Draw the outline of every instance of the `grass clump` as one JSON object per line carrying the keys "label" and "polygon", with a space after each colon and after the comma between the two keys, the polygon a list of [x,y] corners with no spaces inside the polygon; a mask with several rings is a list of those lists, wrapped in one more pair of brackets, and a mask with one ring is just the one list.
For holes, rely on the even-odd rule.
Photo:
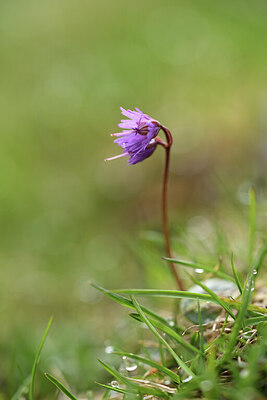
{"label": "grass clump", "polygon": [[[263,399],[267,396],[266,366],[267,336],[267,312],[263,305],[265,293],[261,285],[256,285],[267,249],[267,243],[263,243],[256,256],[254,256],[256,206],[254,190],[250,190],[250,227],[248,251],[248,269],[243,282],[231,256],[232,274],[197,263],[167,258],[171,262],[181,264],[186,268],[200,269],[212,276],[228,281],[235,284],[236,290],[232,295],[222,295],[217,289],[213,289],[207,281],[201,281],[194,276],[187,274],[200,290],[194,291],[143,289],[130,289],[106,290],[94,284],[91,285],[121,305],[135,311],[129,315],[143,325],[145,337],[149,333],[149,339],[142,339],[142,352],[137,354],[121,351],[114,351],[114,356],[120,356],[119,370],[101,361],[102,365],[114,380],[109,384],[99,384],[106,389],[103,399],[217,399],[241,400],[245,398],[250,400]],[[198,324],[190,325],[182,308],[175,321],[162,317],[162,313],[154,312],[141,304],[139,297],[185,299],[190,300],[195,309]],[[219,310],[216,316],[207,320],[206,310],[214,304]],[[203,302],[206,308],[204,313]]]}

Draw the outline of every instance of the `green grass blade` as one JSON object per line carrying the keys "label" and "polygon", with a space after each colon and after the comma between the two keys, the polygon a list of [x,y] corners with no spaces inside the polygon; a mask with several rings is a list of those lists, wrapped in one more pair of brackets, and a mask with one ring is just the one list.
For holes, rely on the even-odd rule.
{"label": "green grass blade", "polygon": [[189,375],[193,377],[195,376],[193,372],[183,361],[174,351],[171,347],[166,341],[157,331],[145,315],[140,306],[137,302],[133,296],[132,300],[137,312],[138,312],[141,317],[145,323],[151,331],[157,338],[163,344],[164,344],[167,349],[172,356],[175,360],[178,365],[179,366]]}
{"label": "green grass blade", "polygon": [[[148,318],[148,319],[155,328],[159,329],[176,341],[185,348],[191,352],[200,354],[200,351],[190,343],[186,341],[173,329],[172,328],[152,319]],[[143,322],[139,314],[131,314],[129,315],[139,321]]]}
{"label": "green grass blade", "polygon": [[217,303],[210,295],[206,294],[195,293],[193,292],[185,291],[158,289],[118,289],[116,290],[112,290],[111,293],[117,294],[121,293],[131,295],[138,295],[156,297],[182,298],[186,298],[195,300],[199,299],[205,301],[211,301]]}
{"label": "green grass blade", "polygon": [[163,259],[170,262],[179,264],[187,267],[192,268],[195,270],[202,270],[206,272],[211,273],[220,277],[227,280],[234,281],[232,277],[226,273],[220,270],[216,271],[214,268],[199,264],[189,261],[177,259],[175,259],[163,257]]}
{"label": "green grass blade", "polygon": [[[93,287],[98,290],[105,295],[118,303],[127,307],[131,309],[135,310],[135,308],[132,303],[132,301],[120,295],[115,293],[112,291],[107,290],[94,283],[90,283],[92,287]],[[148,315],[164,324],[168,324],[168,322],[162,317],[145,307],[142,307],[143,312]]]}
{"label": "green grass blade", "polygon": [[[113,290],[109,292],[113,294],[117,294],[121,293],[131,295],[138,295],[152,297],[177,298],[186,298],[194,300],[198,300],[210,302],[217,304],[221,304],[208,294],[203,294],[186,291],[171,290],[151,289],[119,289],[117,290]],[[239,310],[241,306],[241,301],[236,301],[231,299],[218,296],[220,299],[234,309]],[[248,306],[248,310],[256,313],[267,314],[267,309],[251,304]],[[168,321],[162,320],[166,323]]]}
{"label": "green grass blade", "polygon": [[233,256],[233,252],[231,255],[231,264],[234,277],[235,281],[236,284],[238,288],[241,295],[242,295],[242,290],[240,282],[235,268]]}
{"label": "green grass blade", "polygon": [[118,381],[120,381],[126,385],[130,387],[135,387],[135,384],[126,377],[121,374],[112,366],[100,360],[98,360],[101,365],[105,368],[105,370],[115,377]]}
{"label": "green grass blade", "polygon": [[144,386],[141,385],[134,381],[134,379],[130,379],[126,377],[121,374],[114,368],[110,365],[104,362],[99,360],[100,364],[112,375],[119,381],[120,381],[128,387],[133,390],[137,393],[141,393],[145,395],[152,395],[160,398],[164,398],[167,399],[168,395],[162,391],[158,389],[151,388]]}
{"label": "green grass blade", "polygon": [[267,253],[267,242],[264,242],[264,243],[257,256],[255,261],[252,266],[252,269],[256,271],[257,273],[258,274],[263,262],[264,258]]}
{"label": "green grass blade", "polygon": [[[130,390],[123,389],[115,386],[114,387],[109,385],[104,384],[97,382],[95,382],[96,384],[109,390],[118,392],[119,393],[126,394],[126,395],[128,394]],[[131,391],[131,393],[136,393],[133,391]]]}
{"label": "green grass blade", "polygon": [[222,306],[229,315],[234,319],[235,319],[235,317],[234,315],[227,304],[214,292],[204,284],[200,281],[191,275],[189,274],[190,277],[194,283],[198,285],[212,297],[218,304]]}
{"label": "green grass blade", "polygon": [[230,358],[238,339],[239,332],[243,325],[245,321],[244,321],[246,313],[248,309],[248,306],[251,300],[252,294],[252,290],[254,281],[253,276],[253,270],[251,270],[246,281],[245,287],[242,294],[241,305],[241,306],[239,311],[230,336],[230,339],[227,348],[223,357],[222,358],[222,363]]}
{"label": "green grass blade", "polygon": [[256,224],[256,201],[255,190],[252,188],[250,188],[249,193],[250,212],[249,215],[249,252],[248,256],[249,266],[251,266],[253,259],[253,252],[255,236]]}
{"label": "green grass blade", "polygon": [[156,368],[157,370],[170,377],[174,382],[179,383],[180,381],[180,379],[178,375],[173,372],[173,371],[158,363],[154,361],[149,359],[132,353],[122,352],[114,352],[113,354],[119,355],[121,356],[125,356],[129,358],[133,359],[144,364],[151,366],[152,368]]}
{"label": "green grass blade", "polygon": [[70,399],[73,400],[78,400],[63,384],[54,377],[48,373],[45,373],[46,378],[52,382],[56,387]]}
{"label": "green grass blade", "polygon": [[29,391],[29,399],[32,400],[33,400],[34,396],[34,382],[37,366],[40,356],[42,349],[44,345],[45,341],[50,329],[52,323],[53,317],[51,317],[48,323],[42,338],[38,348],[37,351],[34,361],[32,369],[31,376]]}
{"label": "green grass blade", "polygon": [[162,344],[163,343],[159,342],[159,349],[161,364],[164,365],[165,365],[164,349]]}
{"label": "green grass blade", "polygon": [[244,326],[256,325],[262,322],[267,322],[267,316],[260,316],[256,317],[248,318],[244,321]]}
{"label": "green grass blade", "polygon": [[198,316],[200,331],[200,350],[203,357],[204,357],[204,332],[203,328],[201,312],[199,299],[197,302],[198,306]]}

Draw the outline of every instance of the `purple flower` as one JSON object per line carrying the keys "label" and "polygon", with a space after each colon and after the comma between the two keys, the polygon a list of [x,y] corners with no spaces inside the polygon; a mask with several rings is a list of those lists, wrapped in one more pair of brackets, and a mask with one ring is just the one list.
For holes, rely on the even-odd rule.
{"label": "purple flower", "polygon": [[112,134],[111,136],[119,137],[113,142],[118,144],[123,149],[123,153],[117,156],[106,159],[105,161],[112,160],[124,156],[130,156],[127,164],[136,164],[151,156],[156,149],[157,143],[154,139],[158,134],[161,128],[160,123],[149,116],[143,113],[137,108],[133,111],[129,110],[125,110],[121,107],[122,114],[130,119],[121,120],[121,122],[118,126],[124,130],[121,132]]}

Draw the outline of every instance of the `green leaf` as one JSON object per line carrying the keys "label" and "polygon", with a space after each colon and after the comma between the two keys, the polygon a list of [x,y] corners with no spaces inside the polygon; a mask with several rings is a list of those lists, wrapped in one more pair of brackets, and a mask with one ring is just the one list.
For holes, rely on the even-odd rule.
{"label": "green leaf", "polygon": [[235,281],[236,284],[238,288],[241,295],[242,295],[242,290],[238,277],[235,267],[234,263],[233,254],[232,252],[231,257],[231,261],[232,269]]}
{"label": "green leaf", "polygon": [[52,322],[53,318],[51,316],[48,323],[42,338],[38,348],[37,351],[34,361],[32,369],[31,376],[29,391],[29,399],[32,400],[33,400],[34,396],[34,381],[37,367],[42,349],[44,345],[45,341],[50,329]]}
{"label": "green leaf", "polygon": [[204,284],[200,281],[191,275],[189,274],[190,277],[194,283],[198,285],[205,291],[210,294],[210,295],[218,304],[222,306],[229,315],[234,319],[235,319],[235,317],[234,315],[227,304],[214,292]]}
{"label": "green leaf", "polygon": [[48,373],[45,373],[46,378],[52,382],[57,388],[69,398],[72,400],[78,400],[63,384],[54,377]]}
{"label": "green leaf", "polygon": [[182,360],[174,351],[171,347],[166,341],[157,331],[145,315],[140,306],[137,302],[134,297],[132,297],[132,301],[137,311],[145,323],[151,331],[157,338],[161,343],[163,343],[178,365],[179,366],[189,375],[193,377],[195,376],[193,372]]}
{"label": "green leaf", "polygon": [[196,269],[194,270],[199,269],[209,273],[211,273],[220,277],[227,280],[234,281],[232,277],[226,273],[220,270],[216,271],[214,268],[206,266],[202,264],[198,264],[193,262],[179,259],[175,259],[163,257],[161,257],[167,261],[174,263],[175,263],[191,268]]}
{"label": "green leaf", "polygon": [[180,379],[178,375],[173,372],[173,371],[158,363],[154,361],[149,359],[132,353],[122,352],[116,352],[112,353],[114,354],[127,357],[135,360],[147,365],[151,366],[152,368],[156,368],[157,370],[170,377],[174,382],[179,383],[180,381]]}

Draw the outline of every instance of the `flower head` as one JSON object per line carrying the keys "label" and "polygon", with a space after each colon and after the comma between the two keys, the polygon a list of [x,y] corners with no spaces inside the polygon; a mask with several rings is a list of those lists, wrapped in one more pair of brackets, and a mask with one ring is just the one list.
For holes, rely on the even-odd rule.
{"label": "flower head", "polygon": [[123,149],[123,153],[117,156],[106,159],[105,161],[107,161],[124,156],[130,156],[127,164],[136,164],[151,156],[156,149],[157,143],[154,139],[158,134],[161,128],[160,123],[149,116],[143,113],[137,108],[133,111],[129,110],[125,110],[121,107],[122,114],[130,119],[123,119],[118,126],[124,130],[121,132],[112,134],[111,136],[119,137],[113,142],[118,144]]}

